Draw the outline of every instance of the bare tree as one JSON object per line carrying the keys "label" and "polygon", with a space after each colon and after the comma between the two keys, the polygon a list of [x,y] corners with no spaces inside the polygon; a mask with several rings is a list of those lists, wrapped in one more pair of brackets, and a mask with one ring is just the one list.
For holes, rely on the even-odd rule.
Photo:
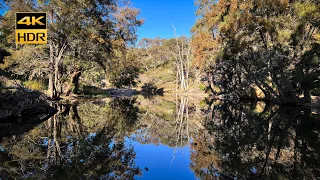
{"label": "bare tree", "polygon": [[174,48],[170,50],[173,56],[174,56],[175,62],[174,62],[176,69],[176,77],[177,83],[176,90],[178,90],[178,86],[180,83],[180,90],[184,91],[188,89],[189,85],[189,81],[190,63],[191,48],[190,43],[190,38],[184,37],[186,36],[179,37],[176,32],[174,25],[173,26],[175,39],[175,43]]}

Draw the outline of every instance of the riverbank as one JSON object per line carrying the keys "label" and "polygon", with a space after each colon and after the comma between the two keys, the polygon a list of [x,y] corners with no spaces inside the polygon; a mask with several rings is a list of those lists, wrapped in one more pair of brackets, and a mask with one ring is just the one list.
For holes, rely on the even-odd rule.
{"label": "riverbank", "polygon": [[45,117],[56,112],[56,109],[50,106],[49,102],[47,101],[48,97],[43,94],[39,92],[33,91],[27,91],[21,88],[15,89],[1,89],[0,92],[0,122],[4,123],[5,122],[16,122],[21,123],[27,121],[31,121],[45,119]]}

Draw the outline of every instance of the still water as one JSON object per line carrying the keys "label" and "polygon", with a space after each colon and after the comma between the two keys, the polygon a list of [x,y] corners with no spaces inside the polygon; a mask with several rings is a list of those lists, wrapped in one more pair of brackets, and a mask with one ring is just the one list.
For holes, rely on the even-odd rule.
{"label": "still water", "polygon": [[43,121],[27,122],[20,124],[10,124],[0,123],[0,179],[187,179],[320,179],[320,117],[316,110],[296,107],[282,107],[262,102],[239,102],[235,103],[213,100],[205,100],[183,97],[162,97],[144,98],[139,96],[130,98],[89,99],[59,104],[51,104],[59,111],[55,115]]}

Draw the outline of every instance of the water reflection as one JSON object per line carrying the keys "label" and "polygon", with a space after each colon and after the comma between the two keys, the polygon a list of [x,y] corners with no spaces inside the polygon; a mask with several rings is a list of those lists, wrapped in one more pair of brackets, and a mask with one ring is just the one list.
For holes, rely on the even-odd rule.
{"label": "water reflection", "polygon": [[106,179],[132,179],[135,175],[140,174],[140,169],[135,165],[134,161],[135,153],[132,147],[124,145],[123,137],[117,134],[121,132],[123,127],[127,127],[136,120],[134,114],[138,110],[131,105],[132,101],[115,99],[107,103],[97,104],[90,102],[83,102],[74,104],[60,105],[52,104],[59,112],[49,119],[49,120],[22,136],[9,136],[3,140],[1,146],[4,150],[1,153],[1,162],[0,160],[1,172],[0,177],[7,179],[18,179],[22,178],[39,179],[95,179],[99,178]]}
{"label": "water reflection", "polygon": [[[188,106],[188,98],[184,97],[180,97],[179,101],[174,102],[170,102],[160,99],[151,101],[151,100],[146,101],[144,105],[142,102],[142,106],[141,115],[139,121],[139,126],[134,134],[135,135],[135,139],[144,144],[148,144],[150,143],[158,145],[160,144],[164,144],[170,147],[175,147],[177,148],[186,146],[191,140],[190,135],[196,128],[190,130],[189,113],[189,109],[192,108]],[[163,108],[165,110],[163,113]]]}
{"label": "water reflection", "polygon": [[[248,179],[255,179],[259,178],[266,179],[315,179],[320,177],[319,150],[319,138],[320,120],[318,115],[312,114],[310,108],[286,107],[273,106],[259,102],[257,103],[234,104],[230,103],[220,103],[214,106],[211,117],[205,125],[209,136],[213,138],[204,138],[201,142],[207,144],[202,146],[211,148],[204,148],[208,155],[212,160],[210,165],[203,166],[193,165],[200,177],[205,179],[219,176],[225,179],[233,178]],[[202,153],[197,152],[196,158],[204,158],[197,155]]]}
{"label": "water reflection", "polygon": [[120,98],[93,100],[81,100],[74,103],[58,104],[51,104],[59,111],[45,122],[28,125],[23,132],[16,133],[10,130],[11,134],[5,131],[1,133],[5,137],[0,140],[0,178],[5,179],[110,179],[182,179],[315,179],[320,178],[320,145],[319,140],[320,120],[319,115],[313,112],[310,108],[278,106],[261,102],[250,102],[236,103],[210,100],[209,105],[204,105],[204,101],[200,101],[186,97],[155,97],[146,99],[140,96],[132,98]]}

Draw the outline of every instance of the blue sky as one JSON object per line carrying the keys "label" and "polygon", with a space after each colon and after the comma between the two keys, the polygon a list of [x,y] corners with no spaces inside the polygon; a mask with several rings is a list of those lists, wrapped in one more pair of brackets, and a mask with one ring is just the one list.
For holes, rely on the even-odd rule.
{"label": "blue sky", "polygon": [[140,28],[138,30],[139,39],[147,37],[148,38],[153,38],[157,37],[166,38],[170,38],[174,36],[172,24],[173,23],[177,31],[177,34],[181,36],[184,35],[189,36],[191,35],[190,31],[196,20],[195,12],[196,10],[196,6],[194,6],[194,0],[131,0],[133,6],[140,9],[141,13],[139,16],[141,18],[145,18],[145,24]]}
{"label": "blue sky", "polygon": [[[4,7],[1,7],[1,5],[0,6],[0,15],[1,15],[5,13],[5,11]],[[4,3],[4,0],[0,0],[0,4],[1,4],[5,4]]]}
{"label": "blue sky", "polygon": [[[196,20],[195,14],[196,8],[194,5],[194,0],[130,0],[133,6],[140,9],[141,13],[138,18],[145,18],[145,24],[141,27],[138,30],[139,39],[146,38],[154,38],[158,37],[165,38],[169,38],[174,37],[174,33],[172,23],[173,23],[179,36],[185,35],[186,37],[191,35],[190,31]],[[4,13],[4,9],[0,9],[0,14]],[[0,3],[4,1],[0,0]]]}

